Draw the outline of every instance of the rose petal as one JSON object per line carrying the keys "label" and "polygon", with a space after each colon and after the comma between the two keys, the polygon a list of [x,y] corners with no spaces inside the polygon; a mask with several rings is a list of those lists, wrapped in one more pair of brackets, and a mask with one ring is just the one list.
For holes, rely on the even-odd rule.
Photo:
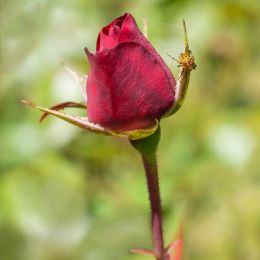
{"label": "rose petal", "polygon": [[111,37],[107,35],[102,31],[101,31],[99,35],[99,39],[100,39],[98,44],[97,51],[102,51],[104,49],[109,49],[115,47],[117,45],[117,41],[116,41]]}
{"label": "rose petal", "polygon": [[87,83],[88,109],[88,116],[90,121],[101,125],[112,130],[129,130],[149,127],[154,124],[155,119],[160,119],[163,114],[171,107],[174,101],[174,94],[175,80],[168,72],[154,53],[149,51],[143,46],[134,42],[124,42],[111,49],[107,49],[97,53],[94,55],[86,51],[90,64],[90,71]]}
{"label": "rose petal", "polygon": [[[106,48],[111,48],[111,41],[109,35],[110,28],[115,26],[115,25],[121,29],[122,24],[124,20],[129,14],[128,15],[127,13],[122,16],[121,16],[114,20],[109,24],[107,26],[103,27],[98,36],[96,47],[96,51],[100,51]],[[116,41],[112,38],[113,40],[112,42]],[[112,47],[114,47],[113,45]],[[116,42],[117,44],[117,41]]]}

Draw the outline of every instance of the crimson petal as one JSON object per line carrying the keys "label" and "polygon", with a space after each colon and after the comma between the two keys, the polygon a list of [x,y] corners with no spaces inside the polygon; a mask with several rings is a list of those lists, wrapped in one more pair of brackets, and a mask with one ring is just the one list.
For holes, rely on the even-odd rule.
{"label": "crimson petal", "polygon": [[97,123],[109,129],[116,130],[129,130],[143,128],[153,125],[156,119],[160,119],[165,112],[171,107],[174,101],[174,92],[175,80],[162,65],[157,55],[138,43],[134,42],[124,42],[119,44],[114,48],[104,50],[95,54],[95,55],[86,50],[87,55],[90,62],[90,71],[87,84],[87,93],[88,99],[87,103],[89,120],[94,123]]}

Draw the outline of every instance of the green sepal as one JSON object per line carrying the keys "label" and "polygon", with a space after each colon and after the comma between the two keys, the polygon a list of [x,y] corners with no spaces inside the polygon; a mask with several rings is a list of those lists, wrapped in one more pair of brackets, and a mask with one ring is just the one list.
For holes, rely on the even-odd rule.
{"label": "green sepal", "polygon": [[184,35],[184,52],[179,55],[179,59],[178,60],[172,57],[179,65],[177,66],[181,67],[180,72],[178,78],[176,82],[175,93],[175,101],[172,107],[166,113],[163,117],[167,117],[175,113],[180,109],[184,102],[188,88],[190,79],[190,74],[192,70],[196,69],[197,65],[195,63],[195,59],[189,47],[187,32],[187,31],[184,19],[183,21]]}
{"label": "green sepal", "polygon": [[36,109],[44,113],[44,115],[46,114],[50,114],[64,120],[65,121],[81,128],[88,130],[92,132],[98,133],[106,135],[109,135],[109,132],[105,129],[102,127],[96,124],[89,122],[87,117],[84,117],[74,116],[59,112],[59,111],[53,109],[49,109],[44,107],[39,106],[35,104],[30,101],[24,100],[21,101],[21,102],[26,105]]}
{"label": "green sepal", "polygon": [[130,139],[128,140],[137,140],[145,138],[154,134],[159,127],[159,122],[157,119],[155,122],[155,125],[150,128],[144,129],[136,129],[128,131],[123,131],[117,132],[109,130],[107,130],[111,135],[121,137],[126,137]]}
{"label": "green sepal", "polygon": [[[76,108],[87,109],[87,108],[86,104],[82,103],[80,103],[68,101],[69,102],[65,102],[57,104],[49,108],[50,110],[54,110],[58,111],[63,109],[66,108]],[[44,112],[41,117],[39,121],[41,122],[39,123],[43,122],[43,120],[50,114],[46,112]]]}
{"label": "green sepal", "polygon": [[50,107],[52,108],[47,108],[37,105],[30,101],[22,100],[21,102],[26,105],[36,109],[44,113],[40,119],[40,123],[47,115],[52,115],[64,120],[74,125],[89,131],[106,135],[110,135],[120,137],[125,137],[131,140],[136,140],[145,138],[155,133],[159,126],[159,121],[155,119],[155,125],[150,128],[144,129],[138,129],[127,131],[114,131],[103,127],[97,124],[89,122],[88,117],[82,117],[71,115],[66,114],[59,111],[61,109],[68,107],[86,108],[82,103],[68,102],[63,103]]}

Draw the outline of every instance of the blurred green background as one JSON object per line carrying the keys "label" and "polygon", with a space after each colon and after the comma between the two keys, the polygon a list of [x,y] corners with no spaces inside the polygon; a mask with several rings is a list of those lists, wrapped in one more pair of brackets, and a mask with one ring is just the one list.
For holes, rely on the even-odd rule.
{"label": "blurred green background", "polygon": [[[98,1],[82,0],[67,1],[55,0],[1,0],[0,15],[1,44],[0,49],[0,192],[0,260],[113,260],[117,259],[140,260],[149,258],[129,254],[130,249],[136,247],[150,247],[149,208],[144,176],[140,158],[126,140],[94,135],[51,117],[42,125],[37,124],[40,113],[20,105],[19,100],[28,99],[45,106],[69,100],[82,101],[82,96],[75,80],[62,66],[62,62],[83,74],[87,73],[88,66],[83,49],[85,45],[94,52],[96,38],[100,28],[125,12],[131,12],[141,28],[143,17],[147,18],[149,39],[178,77],[178,69],[167,53],[177,57],[183,48],[183,33],[180,19],[186,19],[191,47],[198,67],[192,74],[191,82],[185,106],[175,115],[162,121],[162,138],[158,155],[165,222],[165,239],[168,243],[173,240],[182,225],[184,234],[184,259],[205,260],[260,260],[260,91],[260,2],[256,0],[218,1],[196,1],[144,0],[138,1],[102,0]],[[81,113],[72,109],[71,113]]]}

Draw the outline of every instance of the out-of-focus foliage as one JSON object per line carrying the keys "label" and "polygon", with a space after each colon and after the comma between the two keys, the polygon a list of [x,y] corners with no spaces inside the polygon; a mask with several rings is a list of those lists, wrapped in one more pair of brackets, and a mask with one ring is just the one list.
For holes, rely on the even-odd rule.
{"label": "out-of-focus foliage", "polygon": [[[68,1],[54,0],[1,0],[0,13],[1,47],[0,60],[0,149],[0,258],[4,260],[104,260],[127,259],[136,260],[147,259],[127,253],[134,247],[150,247],[149,209],[144,176],[139,157],[126,140],[99,136],[75,128],[51,117],[42,126],[37,123],[39,113],[20,105],[19,100],[25,98],[46,106],[69,100],[82,101],[81,93],[77,85],[61,64],[63,62],[83,74],[87,72],[88,66],[83,49],[85,45],[93,51],[99,29],[116,17],[127,11],[132,13],[142,28],[143,17],[147,17],[149,38],[177,76],[176,64],[168,57],[167,53],[177,57],[183,46],[183,32],[180,26],[182,17],[186,19],[190,42],[198,67],[192,74],[190,89],[184,106],[175,116],[162,120],[162,141],[158,151],[162,193],[165,216],[165,234],[167,243],[173,239],[181,224],[184,235],[184,259],[205,260],[247,259],[260,260],[260,164],[259,160],[260,106],[260,2],[256,0],[246,1],[193,1],[147,0],[139,1],[103,0],[99,1],[81,0]],[[72,109],[71,113],[79,113]]]}

